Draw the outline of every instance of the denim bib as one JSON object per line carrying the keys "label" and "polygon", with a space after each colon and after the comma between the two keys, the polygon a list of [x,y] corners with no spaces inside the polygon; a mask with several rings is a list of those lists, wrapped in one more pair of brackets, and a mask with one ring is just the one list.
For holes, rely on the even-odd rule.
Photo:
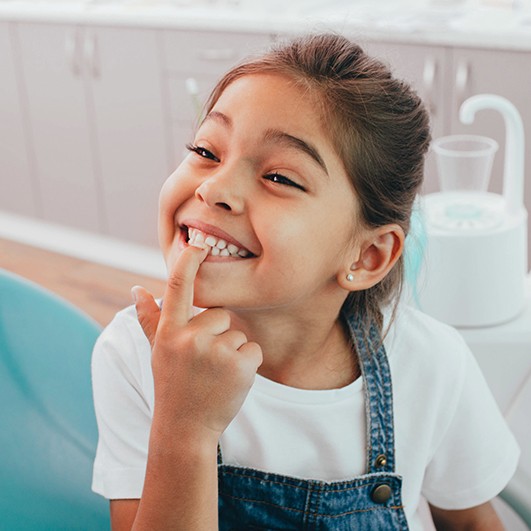
{"label": "denim bib", "polygon": [[352,316],[345,316],[359,359],[364,386],[367,432],[367,473],[345,481],[323,481],[302,479],[246,468],[223,464],[221,452],[218,446],[219,531],[240,530],[372,530],[407,530],[408,526],[401,499],[402,478],[395,473],[395,456],[392,387],[388,359],[375,323],[366,335],[359,319]]}

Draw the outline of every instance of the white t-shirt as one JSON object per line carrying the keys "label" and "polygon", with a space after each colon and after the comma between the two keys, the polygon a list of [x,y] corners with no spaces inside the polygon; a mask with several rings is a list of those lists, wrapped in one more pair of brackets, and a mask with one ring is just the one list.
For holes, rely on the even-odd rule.
{"label": "white t-shirt", "polygon": [[[422,529],[418,512],[422,496],[434,505],[446,509],[468,508],[490,500],[502,490],[515,471],[519,455],[517,443],[508,429],[471,352],[458,332],[410,307],[402,306],[384,341],[392,373],[396,458],[396,472],[403,476],[402,498],[410,529]],[[305,390],[288,387],[257,375],[255,382],[239,412],[223,434],[220,441],[224,463],[308,479],[343,480],[366,473],[366,431],[362,378],[341,389],[327,390]],[[154,398],[150,347],[136,318],[136,309],[132,306],[118,313],[96,342],[93,358],[93,380],[96,412],[100,435],[94,467],[93,490],[110,499],[141,498],[147,459],[147,453]]]}

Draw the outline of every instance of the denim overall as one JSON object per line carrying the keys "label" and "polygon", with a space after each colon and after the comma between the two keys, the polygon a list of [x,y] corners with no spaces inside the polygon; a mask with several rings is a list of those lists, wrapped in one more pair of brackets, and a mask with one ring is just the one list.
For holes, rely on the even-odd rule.
{"label": "denim overall", "polygon": [[407,530],[408,526],[401,500],[401,490],[402,478],[395,473],[395,458],[392,389],[390,372],[386,353],[381,341],[377,327],[373,325],[366,336],[358,319],[350,316],[345,316],[359,359],[364,385],[367,431],[367,457],[368,469],[366,474],[349,480],[328,482],[315,480],[308,480],[223,464],[221,452],[218,446],[219,531],[240,530],[386,530]]}

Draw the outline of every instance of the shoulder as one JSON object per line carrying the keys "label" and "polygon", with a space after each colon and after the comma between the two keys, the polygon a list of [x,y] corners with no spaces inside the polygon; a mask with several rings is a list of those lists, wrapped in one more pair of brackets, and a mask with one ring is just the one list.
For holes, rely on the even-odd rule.
{"label": "shoulder", "polygon": [[434,319],[411,307],[401,306],[390,330],[389,339],[385,341],[391,367],[395,413],[397,460],[399,471],[404,475],[409,494],[418,490],[435,506],[451,509],[463,509],[484,503],[496,495],[509,480],[514,471],[519,453],[515,440],[509,430],[474,357],[460,333],[455,329]]}
{"label": "shoulder", "polygon": [[432,374],[436,372],[441,375],[450,373],[455,384],[456,375],[466,370],[466,365],[472,357],[472,353],[460,333],[454,328],[408,305],[400,305],[397,310],[394,321],[390,324],[388,337],[384,342],[389,351],[391,363],[395,364],[393,359],[395,356],[401,358],[401,365],[405,360],[409,366],[414,365],[420,370],[426,370]]}
{"label": "shoulder", "polygon": [[425,431],[419,438],[425,437],[432,438],[431,446],[443,436],[446,428],[451,422],[463,399],[465,386],[479,387],[481,396],[488,391],[473,355],[459,332],[455,329],[409,306],[401,306],[389,330],[389,336],[384,342],[388,355],[391,371],[395,406],[397,411],[397,423],[409,431],[420,421]]}
{"label": "shoulder", "polygon": [[93,376],[96,380],[104,374],[120,374],[132,383],[134,381],[141,385],[149,378],[151,370],[151,351],[149,343],[137,319],[135,306],[131,305],[118,312],[112,320],[104,329],[98,338],[93,350],[92,363]]}
{"label": "shoulder", "polygon": [[117,312],[113,319],[110,322],[103,330],[98,341],[113,341],[119,338],[131,337],[131,339],[138,339],[143,332],[137,319],[135,306],[131,305]]}
{"label": "shoulder", "polygon": [[136,350],[143,350],[146,346],[149,350],[149,344],[143,333],[142,329],[137,319],[135,306],[131,305],[118,312],[107,326],[103,330],[96,343],[95,349],[95,353],[105,350],[116,355],[118,351],[123,354],[131,349],[123,348],[134,346]]}
{"label": "shoulder", "polygon": [[154,398],[150,346],[136,317],[136,310],[133,305],[118,312],[110,323],[103,330],[94,347],[92,361],[92,377],[94,405],[98,426],[99,438],[94,465],[93,490],[110,499],[127,498],[139,498],[142,491]]}

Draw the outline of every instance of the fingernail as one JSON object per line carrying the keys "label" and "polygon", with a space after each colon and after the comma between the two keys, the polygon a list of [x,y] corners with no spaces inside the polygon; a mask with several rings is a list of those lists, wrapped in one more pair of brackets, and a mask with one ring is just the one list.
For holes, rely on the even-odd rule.
{"label": "fingernail", "polygon": [[139,291],[140,287],[138,286],[133,286],[131,289],[131,293],[133,300],[135,303],[138,302],[139,296]]}
{"label": "fingernail", "polygon": [[197,248],[202,249],[204,250],[209,248],[210,247],[206,244],[205,243],[193,242],[194,243],[190,243],[189,245]]}

